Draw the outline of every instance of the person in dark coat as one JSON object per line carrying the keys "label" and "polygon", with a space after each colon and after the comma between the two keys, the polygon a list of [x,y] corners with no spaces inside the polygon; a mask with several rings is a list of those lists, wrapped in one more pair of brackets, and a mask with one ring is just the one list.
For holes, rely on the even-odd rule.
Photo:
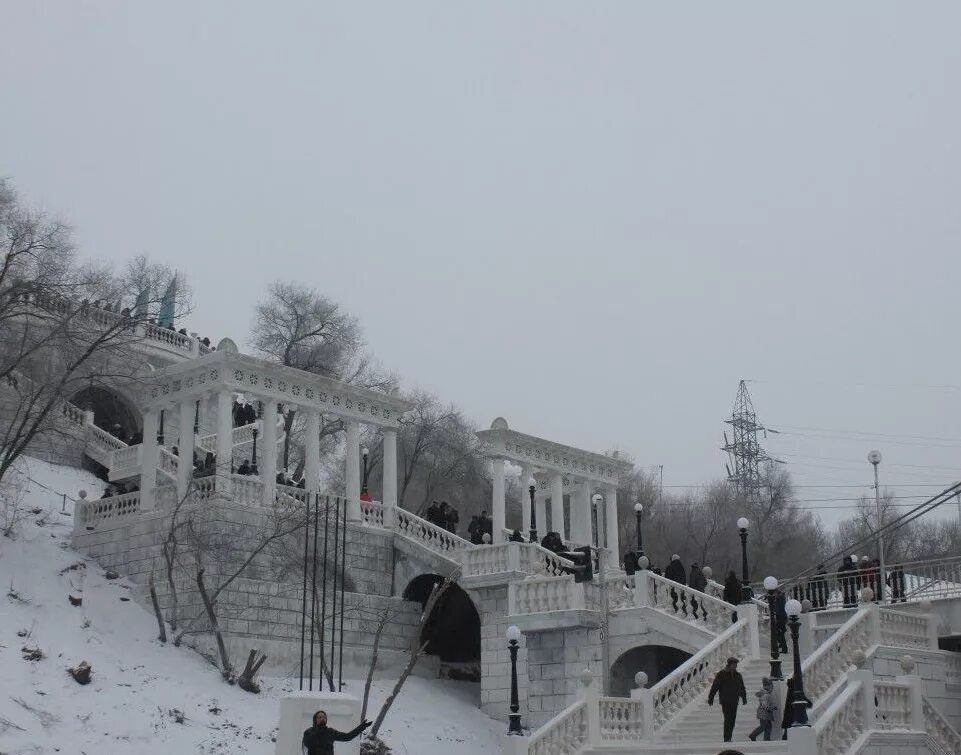
{"label": "person in dark coat", "polygon": [[519,530],[515,529],[512,533],[509,538],[509,542],[521,542],[521,543],[525,542],[523,535],[521,534]]}
{"label": "person in dark coat", "polygon": [[[788,735],[788,730],[793,724],[795,719],[794,714],[794,706],[788,702],[785,702],[782,720],[783,735],[782,739],[787,741]],[[784,701],[790,701],[794,688],[794,678],[793,676],[787,680],[786,689],[787,693]],[[805,695],[803,699],[805,700],[805,707],[810,708],[813,706],[812,701]]]}
{"label": "person in dark coat", "polygon": [[478,515],[473,515],[467,529],[468,538],[472,544],[477,545],[482,544],[482,531]]}
{"label": "person in dark coat", "polygon": [[350,731],[345,733],[327,726],[327,713],[321,710],[315,713],[313,719],[313,725],[304,732],[302,746],[308,755],[334,755],[334,742],[345,742],[352,741],[370,726],[371,722],[366,720]]}
{"label": "person in dark coat", "polygon": [[456,534],[457,532],[459,521],[459,511],[445,501],[442,504],[442,508],[445,513],[443,527],[452,534]]}
{"label": "person in dark coat", "polygon": [[[724,601],[732,605],[736,606],[741,602],[742,596],[742,585],[734,570],[730,570],[725,580],[723,592],[722,596]],[[732,612],[732,623],[737,622],[738,618],[737,611]]]}
{"label": "person in dark coat", "polygon": [[240,475],[250,475],[251,473],[249,461],[245,458],[239,467],[237,473]]}
{"label": "person in dark coat", "polygon": [[433,501],[431,505],[427,509],[424,518],[432,524],[440,526],[441,516],[440,505],[437,501]]}
{"label": "person in dark coat", "polygon": [[787,625],[786,604],[787,600],[785,593],[779,589],[775,593],[775,626],[777,643],[780,653],[785,654],[788,652],[788,648],[786,639]]}
{"label": "person in dark coat", "polygon": [[731,742],[736,720],[738,701],[745,705],[747,704],[747,694],[742,675],[738,671],[738,658],[728,658],[726,667],[716,675],[709,692],[708,701],[709,706],[713,706],[715,696],[719,699],[723,714],[723,734],[724,742]]}
{"label": "person in dark coat", "polygon": [[638,559],[637,554],[633,551],[629,551],[625,553],[623,561],[624,569],[626,575],[631,576],[635,574],[638,569]]}
{"label": "person in dark coat", "polygon": [[905,591],[905,577],[902,565],[894,565],[886,578],[887,583],[891,588],[892,602],[906,602]]}
{"label": "person in dark coat", "polygon": [[[686,573],[678,554],[673,554],[670,562],[665,570],[664,577],[681,585],[687,585]],[[672,587],[670,593],[674,612],[678,612],[678,592]],[[681,596],[681,608],[684,614],[687,615],[686,599],[682,591]]]}

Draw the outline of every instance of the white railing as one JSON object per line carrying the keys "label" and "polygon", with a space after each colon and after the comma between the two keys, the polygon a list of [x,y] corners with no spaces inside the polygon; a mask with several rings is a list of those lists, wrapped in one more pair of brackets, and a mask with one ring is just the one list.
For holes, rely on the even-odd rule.
{"label": "white railing", "polygon": [[910,730],[912,726],[912,690],[910,685],[896,682],[875,680],[874,685],[874,696],[876,703],[876,713],[873,728],[885,730]]}
{"label": "white railing", "polygon": [[956,755],[961,752],[961,736],[948,722],[943,716],[930,702],[926,697],[922,697],[922,713],[925,730],[929,736],[940,749],[940,755]]}
{"label": "white railing", "polygon": [[168,328],[161,327],[155,324],[147,323],[144,326],[144,334],[145,338],[162,343],[175,349],[190,354],[193,350],[194,344],[198,344],[196,339],[188,335],[184,335]]}
{"label": "white railing", "polygon": [[382,503],[373,501],[369,502],[362,501],[361,505],[362,521],[369,526],[385,528],[387,521],[387,513],[385,507]]}
{"label": "white railing", "polygon": [[608,575],[605,579],[607,589],[608,609],[613,610],[636,607],[636,578],[641,578],[642,572],[638,572],[634,575],[626,575],[622,571]]}
{"label": "white railing", "polygon": [[577,755],[588,742],[588,714],[585,701],[579,701],[561,712],[532,735],[528,743],[527,755]]}
{"label": "white railing", "polygon": [[111,451],[127,448],[127,444],[106,431],[92,424],[87,426],[91,441],[96,444]]}
{"label": "white railing", "polygon": [[434,552],[449,558],[455,558],[460,551],[475,547],[466,540],[411,513],[399,507],[395,507],[396,531]]}
{"label": "white railing", "polygon": [[91,526],[98,522],[128,516],[140,511],[140,491],[88,501],[83,501],[76,504],[74,515],[76,519],[76,527],[82,527]]}
{"label": "white railing", "polygon": [[[232,428],[232,446],[239,446],[253,442],[253,431],[257,429],[259,442],[263,440],[263,420],[259,419],[252,423]],[[196,446],[206,452],[216,452],[216,445],[217,435],[214,433],[198,437]],[[284,435],[282,430],[284,423],[283,417],[278,415],[277,421],[278,427],[277,440],[278,444],[282,443]]]}
{"label": "white railing", "polygon": [[179,463],[179,458],[166,448],[161,446],[159,449],[159,470],[173,479],[177,478]]}
{"label": "white railing", "polygon": [[843,690],[814,725],[818,755],[846,755],[850,747],[867,728],[865,717],[864,685],[859,681],[853,681]]}
{"label": "white railing", "polygon": [[633,699],[606,697],[600,697],[599,702],[600,737],[603,742],[637,742],[652,734],[645,731],[643,703],[640,699]]}
{"label": "white railing", "polygon": [[801,663],[805,688],[812,700],[817,700],[839,681],[854,661],[856,652],[866,653],[875,642],[871,619],[871,612],[866,608],[861,608],[823,644]]}
{"label": "white railing", "polygon": [[[508,611],[510,615],[520,615],[570,610],[588,610],[588,587],[596,587],[588,583],[575,583],[573,575],[559,577],[546,576],[528,578],[511,582],[508,586]],[[592,591],[592,602],[596,602],[598,596]]]}
{"label": "white railing", "polygon": [[110,457],[109,472],[111,479],[127,477],[135,475],[139,473],[142,463],[142,444],[135,445],[115,450]]}
{"label": "white railing", "polygon": [[961,655],[954,653],[944,655],[946,663],[946,684],[950,686],[961,686]]}
{"label": "white railing", "polygon": [[263,484],[259,477],[246,475],[231,474],[231,495],[234,501],[243,504],[253,506],[261,506],[263,503]]}
{"label": "white railing", "polygon": [[895,647],[912,648],[928,650],[933,649],[931,643],[930,623],[935,620],[931,616],[883,608],[879,611],[880,619],[880,638],[881,644]]}
{"label": "white railing", "polygon": [[63,415],[68,422],[75,425],[82,426],[86,424],[87,419],[86,412],[78,407],[69,402],[65,401],[63,403]]}
{"label": "white railing", "polygon": [[653,724],[655,732],[677,716],[683,708],[696,698],[706,693],[717,671],[724,667],[728,657],[743,657],[750,646],[750,627],[748,621],[741,617],[737,623],[733,624],[696,654],[651,688],[653,703]]}
{"label": "white railing", "polygon": [[645,570],[635,574],[634,579],[640,578],[646,580],[647,605],[685,621],[691,621],[715,634],[725,631],[731,624],[732,612],[737,609],[723,600],[657,575],[650,571]]}
{"label": "white railing", "polygon": [[[507,542],[466,549],[461,553],[462,577],[472,577],[498,574],[520,570],[520,550],[527,544]],[[515,552],[518,556],[512,556]]]}
{"label": "white railing", "polygon": [[520,571],[530,574],[543,574],[553,576],[559,576],[569,574],[571,568],[575,565],[571,561],[561,557],[537,543],[527,543],[521,551]]}

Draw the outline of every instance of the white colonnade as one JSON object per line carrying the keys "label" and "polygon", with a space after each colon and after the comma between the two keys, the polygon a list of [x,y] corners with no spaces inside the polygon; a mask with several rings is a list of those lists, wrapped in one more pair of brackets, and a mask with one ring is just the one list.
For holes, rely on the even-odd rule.
{"label": "white colonnade", "polygon": [[262,406],[262,422],[251,430],[251,439],[256,439],[257,457],[251,460],[263,485],[263,505],[272,505],[275,500],[281,436],[277,408],[282,403],[295,410],[306,424],[304,486],[308,491],[320,491],[320,434],[323,414],[343,419],[346,430],[345,478],[349,520],[361,519],[361,425],[373,426],[383,432],[383,505],[397,505],[397,429],[401,415],[412,407],[401,399],[240,354],[226,338],[212,354],[150,373],[140,399],[144,418],[142,455],[141,506],[146,511],[156,506],[157,469],[165,469],[157,436],[160,412],[176,407],[179,427],[179,455],[175,479],[178,498],[187,494],[193,473],[194,421],[198,403],[215,416],[216,489],[229,497],[231,491],[234,444],[233,404],[237,393]]}
{"label": "white colonnade", "polygon": [[[493,543],[506,541],[504,530],[506,518],[505,478],[507,461],[520,466],[520,502],[525,538],[530,535],[532,515],[529,487],[536,484],[534,510],[538,540],[547,533],[547,499],[550,499],[551,530],[559,533],[563,540],[580,545],[592,544],[593,527],[592,496],[600,494],[603,498],[598,516],[597,544],[608,549],[613,557],[609,562],[616,564],[619,560],[617,516],[617,480],[631,469],[631,464],[612,457],[566,446],[511,430],[504,418],[496,418],[489,429],[476,433],[492,466],[492,499]],[[564,491],[569,495],[568,517],[565,522]]]}

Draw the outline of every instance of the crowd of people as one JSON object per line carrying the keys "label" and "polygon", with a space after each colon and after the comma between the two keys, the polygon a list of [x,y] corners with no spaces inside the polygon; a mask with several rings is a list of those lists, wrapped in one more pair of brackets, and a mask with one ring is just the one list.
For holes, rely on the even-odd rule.
{"label": "crowd of people", "polygon": [[[456,534],[459,522],[459,514],[457,510],[446,501],[439,502],[435,500],[426,510],[424,518],[429,522],[453,534]],[[471,523],[472,527],[477,518],[475,516]]]}

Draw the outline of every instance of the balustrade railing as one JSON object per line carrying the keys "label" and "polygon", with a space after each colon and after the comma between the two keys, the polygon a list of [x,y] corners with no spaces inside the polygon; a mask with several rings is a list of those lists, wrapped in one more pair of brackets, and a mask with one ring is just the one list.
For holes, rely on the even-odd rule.
{"label": "balustrade railing", "polygon": [[866,731],[869,723],[865,719],[866,706],[863,698],[865,693],[864,686],[859,680],[848,684],[814,725],[818,755],[845,755],[860,735]]}
{"label": "balustrade railing", "polygon": [[585,701],[579,701],[560,713],[533,734],[528,743],[528,755],[578,755],[588,742],[588,714]]}
{"label": "balustrade railing", "polygon": [[870,611],[863,607],[852,616],[823,644],[802,662],[805,688],[810,698],[815,701],[839,681],[854,661],[856,652],[867,653],[874,641]]}
{"label": "balustrade railing", "polygon": [[874,685],[874,693],[876,713],[873,728],[887,730],[912,729],[912,690],[909,685],[896,682],[875,680]]}
{"label": "balustrade railing", "polygon": [[361,502],[362,521],[369,526],[385,528],[388,522],[386,508],[381,502]]}
{"label": "balustrade railing", "polygon": [[175,455],[170,451],[164,447],[159,447],[159,470],[171,478],[176,479],[179,465],[179,457]]}
{"label": "balustrade railing", "polygon": [[192,344],[196,342],[196,339],[188,335],[181,334],[174,330],[162,327],[155,324],[148,323],[144,325],[144,335],[147,339],[159,342],[181,351],[188,353],[192,352]]}
{"label": "balustrade railing", "polygon": [[[589,583],[575,583],[573,576],[554,577],[547,576],[543,577],[533,577],[512,582],[508,585],[509,609],[510,615],[519,615],[568,610],[587,610],[587,593],[590,588],[597,588]],[[599,602],[595,596],[592,600]]]}
{"label": "balustrade railing", "polygon": [[961,655],[955,653],[944,656],[946,664],[946,684],[950,686],[961,686]]}
{"label": "balustrade railing", "polygon": [[750,626],[748,621],[742,618],[736,623],[731,625],[695,655],[651,688],[653,703],[653,724],[655,733],[678,715],[683,708],[696,698],[705,694],[718,670],[724,667],[728,657],[743,657],[749,649],[750,639]]}
{"label": "balustrade railing", "polygon": [[598,702],[599,706],[600,736],[602,741],[607,743],[616,742],[637,742],[649,736],[652,732],[645,732],[643,702],[638,699],[632,699],[609,697],[601,697]]}
{"label": "balustrade railing", "polygon": [[573,562],[560,556],[536,543],[527,543],[521,553],[521,570],[530,574],[544,574],[554,576],[569,574],[574,566]]}
{"label": "balustrade railing", "polygon": [[74,515],[77,522],[76,526],[83,527],[92,526],[99,522],[128,516],[140,511],[140,491],[88,501],[81,501],[75,505]]}
{"label": "balustrade railing", "polygon": [[939,755],[956,755],[961,752],[961,736],[949,723],[944,717],[930,702],[926,697],[922,697],[922,715],[926,732],[940,750]]}
{"label": "balustrade railing", "polygon": [[398,532],[419,543],[438,554],[453,558],[461,551],[474,546],[466,540],[411,513],[399,507],[395,507],[396,522],[395,527]]}
{"label": "balustrade railing", "polygon": [[725,631],[731,624],[732,612],[737,611],[735,607],[718,598],[685,585],[680,584],[649,571],[637,572],[634,578],[646,579],[647,605],[672,615],[680,619],[690,621],[716,634]]}
{"label": "balustrade railing", "polygon": [[897,647],[922,649],[926,650],[933,649],[931,643],[930,622],[935,621],[933,617],[921,614],[898,611],[886,608],[879,611],[880,619],[880,638],[881,644]]}
{"label": "balustrade railing", "polygon": [[70,402],[64,401],[63,404],[63,415],[66,420],[72,424],[82,426],[86,424],[86,412]]}

